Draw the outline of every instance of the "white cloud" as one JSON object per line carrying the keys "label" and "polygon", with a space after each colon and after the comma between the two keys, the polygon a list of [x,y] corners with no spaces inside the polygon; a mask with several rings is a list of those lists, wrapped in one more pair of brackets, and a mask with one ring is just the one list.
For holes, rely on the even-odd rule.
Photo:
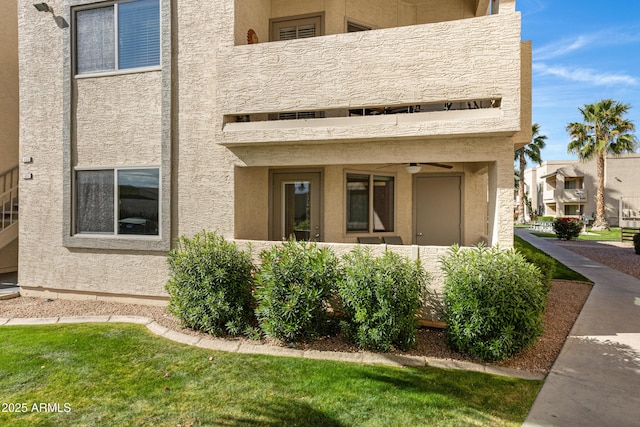
{"label": "white cloud", "polygon": [[533,49],[532,55],[534,60],[546,60],[560,57],[569,53],[587,48],[591,50],[598,48],[616,46],[623,46],[640,42],[640,34],[632,28],[622,33],[619,29],[607,29],[586,35],[579,35],[563,39],[549,43],[538,48]]}
{"label": "white cloud", "polygon": [[534,63],[532,66],[533,71],[542,75],[550,75],[573,81],[592,84],[597,86],[620,85],[638,85],[638,80],[636,77],[624,74],[603,73],[587,68],[570,68],[559,66],[548,66],[543,63]]}
{"label": "white cloud", "polygon": [[572,40],[568,40],[566,39],[551,43],[533,50],[532,55],[535,60],[545,60],[555,58],[580,49],[585,46],[590,45],[594,38],[590,36],[583,36],[581,35]]}

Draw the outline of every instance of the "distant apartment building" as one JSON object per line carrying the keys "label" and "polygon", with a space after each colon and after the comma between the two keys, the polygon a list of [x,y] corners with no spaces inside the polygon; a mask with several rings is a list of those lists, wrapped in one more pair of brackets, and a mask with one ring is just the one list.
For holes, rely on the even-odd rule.
{"label": "distant apartment building", "polygon": [[166,255],[176,237],[209,230],[258,248],[293,236],[347,250],[364,237],[405,243],[388,248],[422,259],[429,270],[438,270],[437,256],[452,243],[512,246],[513,152],[531,138],[531,44],[521,41],[521,17],[512,0],[221,0],[206,2],[187,0],[51,0],[43,13],[26,0],[19,0],[20,58],[20,151],[33,161],[21,164],[20,194],[20,284],[24,294],[137,298],[153,302],[165,300]]}
{"label": "distant apartment building", "polygon": [[[525,185],[532,203],[532,207],[540,215],[561,217],[565,216],[595,218],[596,204],[596,188],[597,178],[595,161],[586,162],[576,161],[546,161],[540,166],[525,170]],[[640,226],[640,174],[640,154],[628,154],[616,157],[610,156],[606,157],[605,176],[605,193],[606,215],[608,222],[614,226],[622,225],[633,226],[633,220],[638,220]],[[626,224],[631,220],[632,224]]]}

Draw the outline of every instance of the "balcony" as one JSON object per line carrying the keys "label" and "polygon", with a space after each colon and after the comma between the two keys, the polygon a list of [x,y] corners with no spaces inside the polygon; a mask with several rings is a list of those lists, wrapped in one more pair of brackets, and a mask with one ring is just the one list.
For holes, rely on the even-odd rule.
{"label": "balcony", "polygon": [[[553,189],[544,191],[543,195],[543,199],[545,203],[577,203],[579,202],[583,204],[588,200],[588,191],[585,189]],[[579,198],[578,192],[582,193]]]}
{"label": "balcony", "polygon": [[[523,77],[523,69],[531,62],[520,41],[520,16],[513,11],[499,14],[428,24],[415,25],[276,42],[222,47],[218,53],[216,99],[223,112],[216,136],[220,144],[229,146],[277,143],[348,141],[379,139],[409,139],[456,135],[485,136],[500,134],[512,135],[521,130],[522,105],[530,83]],[[374,111],[401,111],[407,109],[407,114],[375,114]],[[283,117],[293,120],[276,120]]]}

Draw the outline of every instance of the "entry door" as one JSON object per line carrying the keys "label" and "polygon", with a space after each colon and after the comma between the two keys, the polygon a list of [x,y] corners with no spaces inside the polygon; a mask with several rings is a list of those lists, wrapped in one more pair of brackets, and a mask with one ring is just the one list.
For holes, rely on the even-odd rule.
{"label": "entry door", "polygon": [[461,188],[462,176],[417,176],[415,180],[415,242],[419,245],[449,246],[455,243],[462,244],[462,217],[461,200],[462,192]]}
{"label": "entry door", "polygon": [[271,240],[287,239],[294,237],[298,240],[322,241],[320,195],[320,173],[273,173],[271,232]]}

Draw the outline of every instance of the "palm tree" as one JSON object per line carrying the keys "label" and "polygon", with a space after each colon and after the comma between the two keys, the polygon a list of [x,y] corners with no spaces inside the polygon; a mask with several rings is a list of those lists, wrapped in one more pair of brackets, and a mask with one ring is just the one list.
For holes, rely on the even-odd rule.
{"label": "palm tree", "polygon": [[518,174],[519,178],[518,195],[519,200],[518,209],[518,222],[523,223],[525,222],[525,208],[524,173],[527,163],[527,159],[540,165],[542,163],[541,150],[545,147],[547,136],[539,134],[540,130],[540,126],[537,122],[532,125],[532,139],[530,143],[515,151],[514,156],[514,160],[519,162],[519,170]]}
{"label": "palm tree", "polygon": [[622,117],[632,108],[627,104],[623,104],[611,99],[606,99],[593,104],[587,104],[578,110],[583,114],[583,123],[577,122],[569,123],[566,128],[571,138],[568,148],[569,153],[577,154],[579,159],[587,161],[595,158],[597,177],[596,200],[596,217],[592,228],[598,230],[609,229],[609,224],[606,218],[604,178],[605,174],[605,159],[608,154],[617,155],[629,152],[634,152],[636,145],[636,138],[632,133],[635,129],[633,122]]}

